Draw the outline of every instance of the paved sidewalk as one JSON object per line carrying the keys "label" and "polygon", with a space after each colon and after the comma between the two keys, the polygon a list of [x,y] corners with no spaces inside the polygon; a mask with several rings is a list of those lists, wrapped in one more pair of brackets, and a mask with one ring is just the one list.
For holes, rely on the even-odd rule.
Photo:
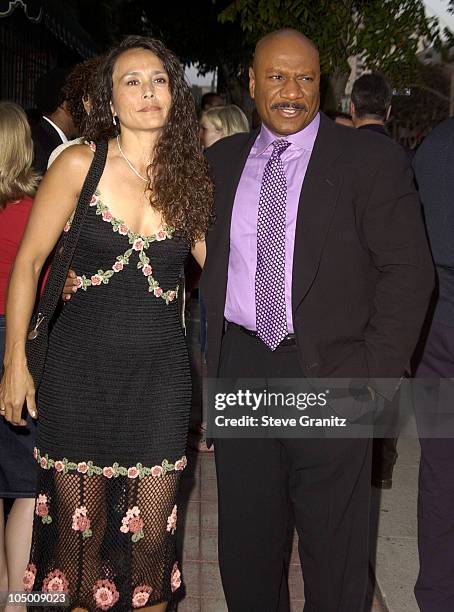
{"label": "paved sidewalk", "polygon": [[378,524],[378,538],[375,538],[376,545],[372,549],[372,566],[375,559],[375,572],[377,583],[382,594],[387,612],[419,612],[413,591],[418,572],[417,531],[417,488],[420,451],[418,439],[400,439],[398,445],[399,456],[395,467],[393,479],[393,489],[386,491],[373,490],[373,498],[372,511],[373,523]]}

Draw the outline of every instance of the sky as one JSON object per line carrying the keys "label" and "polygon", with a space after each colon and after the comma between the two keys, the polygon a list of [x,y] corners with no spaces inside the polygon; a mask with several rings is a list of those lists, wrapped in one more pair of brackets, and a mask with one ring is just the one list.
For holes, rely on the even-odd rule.
{"label": "sky", "polygon": [[[454,32],[454,15],[448,13],[447,8],[448,4],[448,0],[423,0],[426,7],[427,14],[431,16],[436,16],[440,18],[441,24],[441,28],[448,27]],[[193,66],[186,69],[186,74],[191,84],[201,85],[211,85],[212,77],[212,73],[208,74],[205,77],[197,76],[197,69]]]}

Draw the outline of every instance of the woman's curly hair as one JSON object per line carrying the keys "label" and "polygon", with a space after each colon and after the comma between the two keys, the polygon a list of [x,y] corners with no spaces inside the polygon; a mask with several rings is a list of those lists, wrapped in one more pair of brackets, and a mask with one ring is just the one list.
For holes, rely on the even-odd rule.
{"label": "woman's curly hair", "polygon": [[191,244],[204,237],[212,216],[213,187],[208,174],[208,168],[202,152],[194,100],[184,75],[184,70],[176,56],[158,40],[140,36],[128,36],[120,45],[108,53],[100,73],[98,86],[95,91],[92,109],[88,119],[85,134],[86,138],[94,141],[116,137],[119,132],[119,126],[113,125],[111,109],[112,91],[112,76],[116,60],[121,54],[130,49],[142,48],[151,51],[161,60],[168,75],[172,101],[166,123],[156,144],[153,156],[153,160],[147,170],[149,178],[150,204],[162,214],[164,221],[184,234]]}
{"label": "woman's curly hair", "polygon": [[103,56],[96,56],[76,65],[69,74],[62,89],[62,98],[66,101],[75,126],[82,134],[85,130],[86,124],[88,116],[83,104],[83,99],[87,97],[89,101],[93,96],[93,91],[99,81],[98,73],[104,59]]}

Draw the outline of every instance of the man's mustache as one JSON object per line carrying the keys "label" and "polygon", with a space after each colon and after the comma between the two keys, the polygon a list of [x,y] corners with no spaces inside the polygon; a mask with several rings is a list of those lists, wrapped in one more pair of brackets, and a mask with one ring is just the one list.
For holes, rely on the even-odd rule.
{"label": "man's mustache", "polygon": [[308,109],[306,105],[294,102],[287,102],[285,103],[277,103],[272,105],[271,109],[274,110],[282,109],[283,110],[289,109],[292,110],[303,110],[307,112],[308,112]]}

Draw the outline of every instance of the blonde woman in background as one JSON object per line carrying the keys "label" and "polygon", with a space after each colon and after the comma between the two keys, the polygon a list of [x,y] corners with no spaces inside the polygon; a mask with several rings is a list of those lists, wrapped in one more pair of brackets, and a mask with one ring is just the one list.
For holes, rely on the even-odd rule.
{"label": "blonde woman in background", "polygon": [[[27,563],[30,549],[35,492],[36,468],[32,453],[35,442],[35,423],[28,417],[26,428],[15,427],[0,417],[0,592],[23,591],[22,579]],[[19,106],[10,102],[0,102],[0,371],[3,363],[5,336],[5,307],[7,287],[11,270],[29,216],[39,176],[32,170],[33,148],[30,130],[25,113]],[[4,499],[14,500],[6,522]],[[8,606],[6,610],[19,610]]]}
{"label": "blonde woman in background", "polygon": [[237,105],[226,105],[212,107],[203,112],[200,119],[202,144],[206,149],[220,139],[237,133],[249,131],[249,126],[247,118],[243,111]]}

